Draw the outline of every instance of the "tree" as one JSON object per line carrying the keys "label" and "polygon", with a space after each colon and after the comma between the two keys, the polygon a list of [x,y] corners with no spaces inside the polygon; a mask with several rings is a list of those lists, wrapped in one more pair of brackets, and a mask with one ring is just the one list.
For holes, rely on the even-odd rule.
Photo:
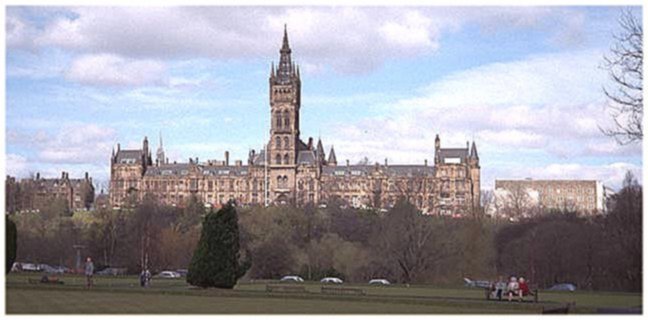
{"label": "tree", "polygon": [[17,228],[15,223],[10,219],[8,215],[4,215],[6,216],[6,260],[6,270],[5,268],[6,275],[10,271],[16,259],[17,249]]}
{"label": "tree", "polygon": [[609,214],[607,218],[607,231],[610,238],[610,243],[614,245],[615,250],[613,250],[615,264],[613,270],[616,270],[616,276],[621,282],[619,286],[635,291],[641,291],[642,274],[642,187],[631,172],[627,172],[626,176],[623,183],[623,187],[614,197],[614,206]]}
{"label": "tree", "polygon": [[448,248],[452,241],[448,234],[444,233],[445,225],[436,226],[435,222],[445,222],[441,219],[422,215],[417,208],[403,198],[400,198],[392,209],[387,213],[374,233],[374,237],[371,242],[375,250],[374,255],[379,255],[384,258],[386,264],[391,267],[392,273],[397,275],[402,283],[410,283],[414,281],[419,281],[421,276],[427,271],[436,267],[443,260],[451,256],[451,252]]}
{"label": "tree", "polygon": [[216,213],[212,212],[208,213],[203,222],[203,227],[200,239],[191,261],[188,272],[187,281],[189,284],[205,288],[208,287],[213,287],[230,289],[234,287],[238,279],[243,276],[249,267],[249,262],[240,263],[238,218],[233,202],[230,201]]}
{"label": "tree", "polygon": [[604,67],[608,71],[615,88],[604,88],[604,92],[610,103],[608,107],[611,116],[615,127],[601,130],[607,135],[613,137],[620,144],[628,144],[634,142],[641,142],[643,135],[642,129],[643,107],[643,97],[642,93],[643,85],[643,31],[641,23],[630,11],[624,11],[619,21],[622,32],[613,36],[616,42],[612,48],[610,55],[604,57]]}

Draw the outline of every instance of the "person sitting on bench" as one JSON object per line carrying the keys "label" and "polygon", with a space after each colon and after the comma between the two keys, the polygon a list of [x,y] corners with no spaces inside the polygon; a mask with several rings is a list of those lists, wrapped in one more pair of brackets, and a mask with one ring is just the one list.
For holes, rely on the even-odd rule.
{"label": "person sitting on bench", "polygon": [[522,277],[520,277],[519,282],[519,294],[521,299],[525,296],[532,296],[533,294],[530,290],[528,284],[524,278]]}
{"label": "person sitting on bench", "polygon": [[507,283],[504,280],[502,276],[499,276],[498,281],[493,284],[493,293],[492,291],[493,296],[499,300],[501,300],[507,287]]}
{"label": "person sitting on bench", "polygon": [[517,277],[512,276],[508,284],[507,288],[508,298],[509,302],[512,301],[513,296],[518,296],[519,294],[519,284],[516,278]]}

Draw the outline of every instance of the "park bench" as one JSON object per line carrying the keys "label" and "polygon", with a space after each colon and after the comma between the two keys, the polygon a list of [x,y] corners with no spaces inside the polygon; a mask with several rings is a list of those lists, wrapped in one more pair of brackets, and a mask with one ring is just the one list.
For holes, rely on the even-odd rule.
{"label": "park bench", "polygon": [[[537,287],[533,289],[531,289],[529,294],[525,295],[523,295],[522,300],[523,301],[531,301],[535,303],[538,303],[538,298],[539,296]],[[498,298],[494,297],[495,291],[489,287],[485,288],[485,296],[487,300],[494,300]],[[504,300],[508,300],[508,296],[506,293],[506,289],[502,294],[502,295],[498,300],[502,301]],[[521,301],[519,300],[519,296],[514,296],[512,301]],[[526,299],[532,296],[532,300],[528,300]]]}
{"label": "park bench", "polygon": [[321,288],[321,293],[330,294],[334,294],[353,295],[365,295],[365,291],[362,289],[357,288],[339,287],[324,286],[322,287]]}
{"label": "park bench", "polygon": [[305,287],[304,286],[284,285],[273,285],[267,284],[266,287],[266,292],[275,292],[296,293],[306,293],[307,291]]}
{"label": "park bench", "polygon": [[29,278],[28,281],[30,284],[64,284],[63,280],[62,282],[58,277],[52,277],[44,276],[40,279],[37,279]]}

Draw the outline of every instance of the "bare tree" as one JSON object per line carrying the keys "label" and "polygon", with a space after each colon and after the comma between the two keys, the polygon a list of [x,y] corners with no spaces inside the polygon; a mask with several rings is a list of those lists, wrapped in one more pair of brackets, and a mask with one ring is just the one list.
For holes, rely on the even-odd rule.
{"label": "bare tree", "polygon": [[619,23],[622,29],[620,33],[614,35],[615,43],[609,55],[604,57],[604,68],[607,69],[614,84],[614,88],[604,88],[604,92],[609,101],[608,110],[614,122],[614,127],[601,129],[607,136],[614,137],[617,142],[622,145],[641,141],[643,136],[642,130],[643,104],[642,86],[643,78],[643,31],[641,23],[630,11],[624,11],[619,19]]}

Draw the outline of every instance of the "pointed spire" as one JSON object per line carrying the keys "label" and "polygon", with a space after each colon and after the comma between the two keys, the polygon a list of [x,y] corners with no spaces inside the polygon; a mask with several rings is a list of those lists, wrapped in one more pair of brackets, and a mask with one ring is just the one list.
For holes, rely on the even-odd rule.
{"label": "pointed spire", "polygon": [[271,70],[270,77],[273,78],[275,77],[275,71],[274,62],[272,62],[271,65]]}
{"label": "pointed spire", "polygon": [[283,43],[282,47],[280,51],[280,59],[279,64],[277,68],[277,73],[276,75],[280,84],[288,84],[292,79],[294,75],[294,67],[291,61],[291,50],[288,43],[287,28],[285,25]]}
{"label": "pointed spire", "polygon": [[324,162],[325,158],[325,154],[321,140],[321,139],[318,138],[318,142],[317,144],[316,151],[318,159],[320,162]]}
{"label": "pointed spire", "polygon": [[474,159],[479,159],[477,152],[476,145],[474,141],[473,141],[470,153],[470,157]]}
{"label": "pointed spire", "polygon": [[327,160],[328,165],[331,165],[336,166],[337,164],[336,156],[334,151],[334,147],[332,145],[329,154],[328,162]]}
{"label": "pointed spire", "polygon": [[291,50],[289,46],[287,31],[287,24],[284,24],[284,31],[283,42],[281,50],[281,53],[287,52],[288,54],[292,51]]}

